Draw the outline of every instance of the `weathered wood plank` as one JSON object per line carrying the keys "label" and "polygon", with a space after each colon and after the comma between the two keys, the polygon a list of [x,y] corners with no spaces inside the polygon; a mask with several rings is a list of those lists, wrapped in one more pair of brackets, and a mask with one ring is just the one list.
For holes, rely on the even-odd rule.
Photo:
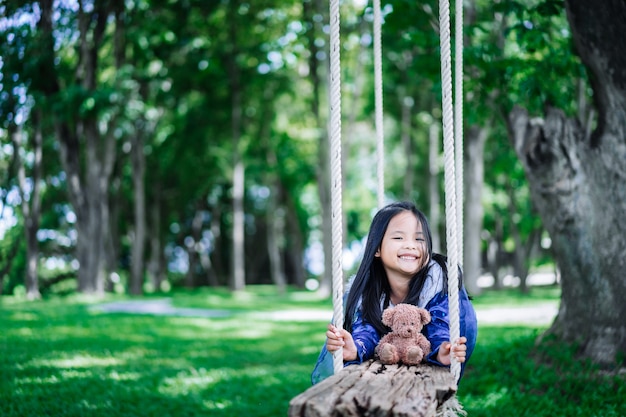
{"label": "weathered wood plank", "polygon": [[377,361],[367,361],[362,364],[346,367],[340,372],[313,386],[291,400],[289,408],[289,417],[355,417],[359,416],[376,417],[427,417],[434,416],[438,407],[454,395],[456,391],[456,383],[453,376],[447,368],[425,365],[412,366],[398,365],[384,365]]}

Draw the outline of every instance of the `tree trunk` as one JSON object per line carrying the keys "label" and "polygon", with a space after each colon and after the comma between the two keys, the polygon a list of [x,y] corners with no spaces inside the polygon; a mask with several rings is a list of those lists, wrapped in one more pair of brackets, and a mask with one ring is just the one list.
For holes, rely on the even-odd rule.
{"label": "tree trunk", "polygon": [[272,83],[265,88],[263,104],[261,111],[261,123],[259,129],[259,142],[263,144],[266,157],[267,167],[264,177],[265,182],[270,190],[266,210],[266,231],[267,252],[269,260],[271,279],[280,294],[286,293],[287,282],[285,274],[285,262],[284,258],[285,248],[285,210],[282,205],[283,197],[278,158],[275,151],[275,146],[271,140],[272,135],[270,122],[273,106],[268,105],[275,94],[276,86]]}
{"label": "tree trunk", "polygon": [[25,285],[27,298],[32,300],[41,298],[38,277],[38,268],[39,248],[37,234],[39,227],[41,212],[41,197],[40,192],[41,188],[42,152],[43,143],[41,127],[41,117],[40,110],[34,110],[31,116],[34,131],[32,145],[32,152],[34,156],[32,171],[32,189],[29,194],[26,178],[26,168],[20,154],[21,149],[19,136],[23,132],[12,122],[9,126],[9,135],[13,144],[14,156],[16,162],[22,211],[25,225],[24,229],[27,246],[26,261]]}
{"label": "tree trunk", "polygon": [[270,272],[272,280],[281,294],[285,293],[287,284],[284,270],[284,266],[285,216],[285,210],[280,205],[282,189],[279,176],[276,172],[278,163],[276,155],[271,146],[268,146],[267,153],[267,159],[268,167],[270,172],[267,176],[267,181],[270,191],[268,202],[266,218],[267,228],[267,243],[270,266]]}
{"label": "tree trunk", "polygon": [[230,9],[230,24],[229,28],[232,45],[232,50],[229,58],[230,88],[232,97],[231,116],[231,127],[233,147],[233,206],[232,257],[232,265],[230,283],[231,291],[245,290],[245,243],[244,206],[245,184],[245,169],[240,148],[240,141],[242,126],[242,91],[239,67],[237,63],[238,52],[236,43],[237,37],[235,13],[237,4],[236,0]]}
{"label": "tree trunk", "polygon": [[[109,227],[108,204],[108,188],[115,155],[115,140],[113,135],[101,135],[98,129],[98,121],[95,114],[82,116],[74,115],[75,122],[70,124],[67,120],[57,117],[54,123],[63,167],[67,177],[69,199],[76,215],[77,243],[76,254],[80,267],[78,274],[78,291],[86,293],[102,293],[104,289],[104,247],[105,233]],[[75,69],[75,80],[87,95],[96,92],[97,80],[98,54],[104,32],[108,21],[110,4],[95,3],[90,13],[84,10],[83,5],[79,1],[78,16],[78,27],[80,36],[78,43],[79,63]],[[43,72],[49,75],[44,94],[52,96],[59,92],[60,85],[56,76],[54,42],[49,42],[42,65]],[[39,26],[43,37],[53,38],[53,12],[52,1],[43,1]]]}
{"label": "tree trunk", "polygon": [[191,234],[190,239],[185,238],[185,246],[187,250],[188,260],[188,269],[185,278],[185,286],[188,288],[193,288],[197,286],[197,273],[199,269],[199,249],[200,241],[202,236],[203,218],[204,217],[202,207],[197,206],[191,224]]}
{"label": "tree trunk", "polygon": [[222,239],[221,226],[222,210],[219,201],[216,201],[211,208],[211,225],[210,225],[213,242],[212,252],[210,254],[211,263],[218,283],[225,281],[225,276],[222,258]]}
{"label": "tree trunk", "polygon": [[[115,290],[115,284],[120,283],[120,277],[117,271],[120,255],[120,232],[118,228],[109,228],[105,232],[104,255],[104,268],[108,275],[105,280],[104,287],[106,292],[111,292]],[[120,216],[120,199],[114,197],[120,195],[120,181],[119,177],[115,181],[111,181],[111,189],[109,201],[109,219],[108,223],[113,225],[118,224]]]}
{"label": "tree trunk", "polygon": [[322,134],[319,142],[318,161],[319,163],[317,171],[318,190],[320,201],[320,205],[322,220],[322,239],[324,258],[324,271],[320,283],[319,292],[321,296],[325,296],[330,295],[332,284],[332,220],[331,195],[330,184],[331,180],[330,175],[330,167],[329,140],[327,134]]}
{"label": "tree trunk", "polygon": [[303,1],[303,20],[307,22],[309,26],[306,34],[309,48],[309,70],[313,96],[311,102],[311,110],[319,132],[318,151],[317,183],[322,223],[322,241],[324,257],[324,271],[320,280],[319,293],[323,296],[330,295],[332,279],[332,245],[331,190],[329,142],[328,130],[324,128],[320,112],[320,93],[322,86],[322,81],[319,74],[318,48],[315,42],[317,26],[313,17],[322,11],[319,0]]}
{"label": "tree trunk", "polygon": [[303,262],[304,244],[304,238],[298,219],[295,205],[291,196],[287,195],[286,210],[286,218],[288,231],[285,235],[289,242],[285,245],[286,255],[292,269],[292,282],[299,288],[303,288],[305,285],[306,273]]}
{"label": "tree trunk", "polygon": [[482,271],[482,255],[481,234],[483,226],[484,209],[482,203],[482,193],[484,181],[484,148],[487,136],[487,129],[473,126],[467,129],[465,137],[465,169],[464,178],[465,200],[464,233],[464,242],[462,242],[464,251],[463,280],[468,291],[472,294],[479,294],[481,290],[477,283]]}
{"label": "tree trunk", "polygon": [[513,186],[508,181],[507,185],[508,202],[511,230],[510,230],[515,246],[513,256],[513,275],[519,278],[520,281],[519,288],[522,293],[528,293],[527,279],[530,268],[529,262],[533,251],[540,237],[541,231],[534,227],[530,232],[525,243],[523,240],[518,222],[514,221],[516,215],[519,211],[517,204],[517,199]]}
{"label": "tree trunk", "polygon": [[515,107],[509,115],[509,125],[514,145],[529,180],[532,198],[552,239],[554,254],[561,272],[562,296],[558,315],[549,331],[565,342],[578,342],[582,354],[598,363],[608,364],[624,360],[626,351],[626,303],[622,302],[626,289],[624,274],[626,267],[626,225],[623,220],[626,216],[626,76],[624,72],[623,36],[617,43],[615,35],[626,31],[626,2],[614,0],[605,0],[591,8],[583,0],[566,0],[566,7],[576,48],[583,62],[589,70],[598,112],[597,128],[588,138],[578,121],[566,117],[562,111],[547,107],[545,120],[531,119],[525,110]]}
{"label": "tree trunk", "polygon": [[[3,281],[5,276],[8,275],[12,268],[13,262],[16,258],[16,257],[21,245],[21,235],[11,238],[11,243],[7,253],[5,257],[0,256],[0,263],[2,266],[0,269],[0,296],[3,292]],[[4,207],[4,200],[3,205]]]}
{"label": "tree trunk", "polygon": [[285,214],[283,209],[279,208],[276,201],[278,197],[277,192],[278,187],[274,185],[271,187],[269,211],[267,217],[267,241],[272,281],[276,286],[279,293],[283,294],[286,290],[286,280],[283,268],[284,263],[283,256],[283,250]]}
{"label": "tree trunk", "polygon": [[138,295],[143,292],[145,244],[146,240],[146,231],[145,186],[145,168],[146,164],[143,146],[143,133],[146,124],[145,121],[137,122],[137,128],[133,136],[131,153],[134,201],[134,230],[131,261],[131,277],[130,290],[131,294]]}
{"label": "tree trunk", "polygon": [[[463,281],[468,291],[472,294],[478,294],[482,291],[477,282],[484,269],[482,263],[482,239],[484,212],[482,196],[484,181],[484,148],[490,129],[490,122],[480,126],[467,123],[468,119],[464,119],[465,126],[461,126],[464,139],[463,159],[463,201],[460,206],[463,211],[462,219],[463,224],[458,226],[463,228],[462,252],[463,256]],[[463,27],[469,27],[475,25],[477,18],[477,11],[476,0],[464,1],[464,18]],[[463,101],[466,109],[476,106],[476,98],[470,98],[462,94],[457,98]],[[478,72],[477,68],[464,64],[465,78],[473,78],[474,74]],[[464,48],[472,48],[472,31],[466,31],[463,42]],[[503,38],[498,40],[498,44],[503,44]]]}
{"label": "tree trunk", "polygon": [[502,253],[503,229],[501,217],[496,213],[495,222],[495,226],[489,238],[486,256],[487,262],[487,266],[493,277],[493,289],[498,290],[502,288],[502,284],[500,276]]}
{"label": "tree trunk", "polygon": [[432,237],[432,247],[434,252],[441,253],[442,248],[440,231],[441,221],[441,207],[440,203],[441,199],[440,186],[440,170],[441,159],[440,150],[440,133],[439,124],[434,122],[430,124],[428,132],[429,140],[429,201],[430,205],[429,210],[429,220]]}
{"label": "tree trunk", "polygon": [[156,181],[153,187],[154,191],[153,195],[154,203],[150,205],[149,212],[150,226],[149,242],[150,240],[150,255],[147,267],[148,275],[154,289],[158,291],[162,288],[162,284],[167,278],[165,261],[163,253],[163,249],[161,227],[161,193],[159,184]]}
{"label": "tree trunk", "polygon": [[412,97],[404,94],[402,98],[401,109],[402,107],[401,126],[401,141],[406,157],[406,168],[403,183],[403,195],[406,200],[413,200],[415,190],[414,183],[415,171],[414,150],[412,134],[411,135],[412,126],[413,106],[414,102]]}
{"label": "tree trunk", "polygon": [[626,326],[623,321],[626,311],[623,301],[626,285],[623,275],[626,265],[623,255],[626,251],[626,228],[622,222],[626,212],[626,174],[623,161],[615,160],[618,138],[624,138],[624,129],[620,135],[603,134],[597,147],[583,140],[584,133],[575,120],[566,118],[563,112],[549,108],[545,120],[530,119],[526,111],[516,107],[509,116],[512,137],[517,152],[523,163],[530,185],[532,198],[552,239],[554,254],[561,272],[562,294],[559,313],[550,331],[566,341],[580,343],[583,354],[601,363],[615,362],[617,353],[623,351],[626,340]]}

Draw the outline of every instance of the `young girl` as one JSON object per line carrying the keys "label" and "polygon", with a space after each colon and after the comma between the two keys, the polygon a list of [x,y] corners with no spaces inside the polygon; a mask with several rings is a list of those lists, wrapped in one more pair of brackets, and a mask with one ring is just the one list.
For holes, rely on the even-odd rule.
{"label": "young girl", "polygon": [[461,280],[459,286],[460,336],[452,348],[449,331],[446,257],[432,252],[431,232],[425,215],[410,202],[397,202],[384,207],[375,215],[370,228],[361,264],[344,298],[344,328],[340,329],[329,323],[326,334],[327,340],[321,352],[312,375],[312,380],[314,384],[333,374],[332,353],[343,347],[344,366],[360,363],[374,357],[374,350],[380,338],[391,330],[382,323],[382,313],[385,308],[401,303],[410,303],[426,309],[431,313],[432,321],[424,327],[424,333],[431,343],[432,351],[426,358],[426,362],[442,366],[450,366],[452,354],[461,364],[461,374],[474,349],[477,333],[477,323],[475,313]]}

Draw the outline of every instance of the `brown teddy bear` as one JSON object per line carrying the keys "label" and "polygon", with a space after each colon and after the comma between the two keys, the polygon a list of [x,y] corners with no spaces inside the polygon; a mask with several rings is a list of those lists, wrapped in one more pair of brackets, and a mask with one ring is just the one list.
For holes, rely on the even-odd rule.
{"label": "brown teddy bear", "polygon": [[409,304],[402,303],[384,310],[382,318],[382,323],[391,328],[391,331],[382,337],[375,350],[375,352],[383,364],[392,364],[401,363],[409,365],[415,365],[420,363],[431,351],[431,344],[421,332],[423,326],[431,321],[431,317],[428,311],[422,308]]}

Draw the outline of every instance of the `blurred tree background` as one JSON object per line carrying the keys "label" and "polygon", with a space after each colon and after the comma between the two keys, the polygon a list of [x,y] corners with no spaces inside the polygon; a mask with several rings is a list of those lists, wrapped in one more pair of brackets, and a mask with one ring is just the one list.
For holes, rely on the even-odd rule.
{"label": "blurred tree background", "polygon": [[[15,0],[0,3],[0,141],[0,291],[35,299],[46,293],[165,292],[175,287],[224,286],[241,291],[246,285],[273,284],[284,290],[288,285],[328,292],[330,286],[328,119],[328,4],[320,0],[90,0]],[[509,114],[518,105],[537,118],[547,106],[560,109],[589,132],[599,123],[592,100],[593,86],[576,51],[564,0],[464,1],[465,266],[465,283],[474,295],[487,286],[517,285],[525,292],[530,272],[545,271],[556,280],[559,274],[550,234],[535,206],[522,162],[513,145]],[[387,200],[411,199],[430,217],[437,251],[445,251],[441,149],[441,92],[437,2],[383,1],[383,73]],[[372,5],[366,0],[342,2],[342,82],[346,277],[352,272],[376,204]]]}

